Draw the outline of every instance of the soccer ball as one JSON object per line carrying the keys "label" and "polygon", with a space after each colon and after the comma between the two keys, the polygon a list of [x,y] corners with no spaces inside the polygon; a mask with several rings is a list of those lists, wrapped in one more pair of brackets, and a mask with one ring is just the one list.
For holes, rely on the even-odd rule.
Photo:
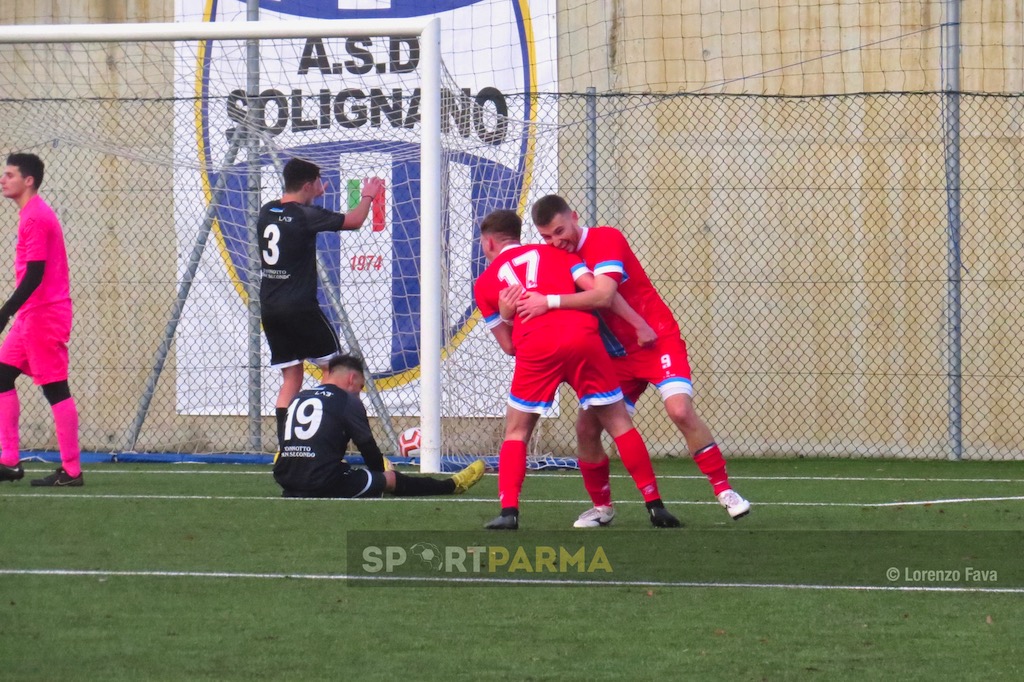
{"label": "soccer ball", "polygon": [[421,444],[421,432],[419,427],[414,427],[404,430],[398,439],[399,445],[399,454],[404,457],[415,457],[419,455]]}

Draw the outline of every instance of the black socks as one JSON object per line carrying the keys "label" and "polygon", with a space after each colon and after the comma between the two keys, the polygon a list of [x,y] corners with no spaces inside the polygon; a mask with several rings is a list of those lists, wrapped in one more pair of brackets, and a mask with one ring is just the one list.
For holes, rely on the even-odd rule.
{"label": "black socks", "polygon": [[438,479],[426,476],[415,476],[394,472],[395,478],[395,487],[393,492],[394,496],[425,496],[454,494],[455,490],[455,481],[451,478]]}

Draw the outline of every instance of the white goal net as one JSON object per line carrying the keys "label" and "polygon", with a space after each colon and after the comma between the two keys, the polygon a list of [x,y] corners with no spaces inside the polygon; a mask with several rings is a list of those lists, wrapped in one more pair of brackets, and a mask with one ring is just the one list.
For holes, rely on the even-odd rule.
{"label": "white goal net", "polygon": [[[556,107],[536,95],[538,74],[515,41],[455,45],[460,25],[472,18],[455,14],[440,23],[440,85],[424,79],[424,44],[409,22],[257,22],[88,27],[88,34],[51,27],[21,27],[36,39],[0,45],[4,151],[37,152],[48,165],[42,191],[65,224],[77,316],[72,341],[72,385],[81,406],[84,449],[120,452],[265,453],[276,448],[272,409],[280,383],[258,323],[259,260],[252,231],[258,206],[281,195],[281,167],[292,156],[318,163],[327,189],[322,205],[343,212],[358,201],[363,178],[382,177],[386,186],[360,231],[323,235],[318,245],[321,306],[338,329],[343,349],[365,358],[371,377],[366,398],[382,448],[389,452],[399,432],[424,420],[424,439],[441,436],[425,422],[436,412],[443,422],[443,450],[450,455],[495,453],[500,442],[511,366],[479,320],[472,299],[472,282],[485,265],[474,235],[480,219],[494,208],[522,209],[538,196],[557,189],[553,181],[537,181],[536,168],[557,168]],[[439,103],[438,133],[424,122],[431,96]],[[436,206],[440,223],[432,227],[427,215]],[[429,148],[438,148],[437,164],[427,164]],[[306,383],[315,385],[317,372],[310,366]]]}

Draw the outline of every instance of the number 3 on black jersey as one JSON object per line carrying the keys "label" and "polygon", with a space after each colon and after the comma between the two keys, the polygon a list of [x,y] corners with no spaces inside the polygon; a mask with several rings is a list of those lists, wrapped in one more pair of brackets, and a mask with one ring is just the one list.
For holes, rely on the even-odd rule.
{"label": "number 3 on black jersey", "polygon": [[299,401],[297,400],[291,403],[288,409],[284,433],[284,440],[288,441],[294,437],[301,440],[307,440],[315,435],[321,423],[323,414],[323,405],[320,399],[314,397]]}
{"label": "number 3 on black jersey", "polygon": [[278,244],[281,235],[279,227],[275,223],[270,223],[264,228],[263,237],[267,242],[267,248],[262,251],[263,262],[267,265],[275,265],[280,257],[280,251]]}

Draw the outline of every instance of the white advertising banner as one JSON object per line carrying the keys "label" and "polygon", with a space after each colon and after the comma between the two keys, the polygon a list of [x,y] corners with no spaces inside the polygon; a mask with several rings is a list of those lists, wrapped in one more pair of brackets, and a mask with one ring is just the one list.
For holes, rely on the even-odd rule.
{"label": "white advertising banner", "polygon": [[[360,231],[321,236],[321,306],[338,329],[343,348],[365,358],[384,406],[394,415],[418,415],[420,306],[419,263],[419,113],[418,40],[384,35],[379,38],[260,41],[257,123],[272,142],[256,151],[233,145],[235,127],[257,106],[246,97],[252,74],[243,42],[177,46],[175,141],[176,157],[175,212],[182,275],[198,242],[209,233],[175,337],[177,409],[183,414],[242,415],[249,413],[251,353],[249,343],[248,292],[259,271],[248,210],[252,187],[259,186],[259,204],[281,197],[280,167],[289,155],[312,159],[320,166],[327,191],[320,204],[343,213],[358,200],[363,177],[383,177],[386,187]],[[535,145],[534,131],[557,124],[557,111],[540,109],[529,94],[557,92],[555,0],[262,0],[260,20],[440,17],[445,78],[442,93],[444,129],[466,140],[446,157],[444,176],[445,355],[442,372],[443,414],[454,416],[503,416],[512,365],[482,325],[472,300],[472,281],[486,265],[475,241],[475,228],[484,214],[499,207],[523,211],[538,197],[557,190],[553,182],[537,183],[531,168],[557,168],[557,144]],[[179,21],[246,21],[246,2],[216,0],[177,0],[176,13]],[[260,334],[261,412],[272,415],[281,373],[269,368],[269,352]]]}

